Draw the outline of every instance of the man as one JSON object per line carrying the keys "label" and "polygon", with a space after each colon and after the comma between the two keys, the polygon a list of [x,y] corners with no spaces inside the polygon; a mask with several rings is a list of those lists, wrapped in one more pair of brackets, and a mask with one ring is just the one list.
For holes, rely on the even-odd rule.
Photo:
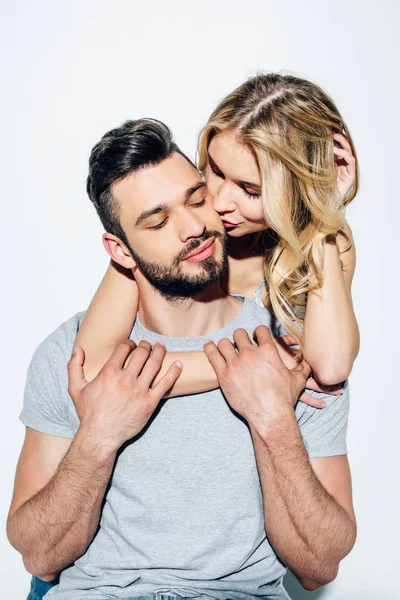
{"label": "man", "polygon": [[[286,368],[268,330],[275,325],[265,310],[246,300],[224,295],[218,281],[226,266],[225,235],[197,171],[171,140],[169,129],[157,121],[129,122],[105,135],[92,151],[87,189],[105,226],[104,244],[113,260],[133,272],[141,294],[138,315],[131,335],[132,341],[119,345],[104,368],[89,385],[83,377],[83,349],[77,348],[69,361],[82,312],[63,324],[39,346],[29,368],[22,420],[28,429],[17,471],[15,490],[8,521],[8,538],[21,553],[27,570],[47,582],[61,572],[60,581],[45,597],[66,600],[117,598],[198,598],[209,599],[288,598],[281,581],[287,564],[307,589],[315,589],[335,578],[340,561],[352,548],[355,536],[350,477],[344,442],[348,406],[347,383],[342,396],[326,396],[327,406],[322,412],[300,403],[292,410],[310,372],[304,363],[292,371]],[[179,376],[182,365],[173,364],[163,378],[152,386],[167,350],[201,350],[203,346],[218,376],[221,390],[160,401]],[[255,330],[257,345],[250,341]]]}

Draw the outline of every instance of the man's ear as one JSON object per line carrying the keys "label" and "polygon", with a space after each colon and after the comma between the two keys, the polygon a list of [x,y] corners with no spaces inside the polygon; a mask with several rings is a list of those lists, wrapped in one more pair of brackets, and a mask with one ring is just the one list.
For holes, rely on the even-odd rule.
{"label": "man's ear", "polygon": [[134,269],[136,266],[136,262],[129,252],[125,244],[116,236],[108,232],[104,233],[102,238],[105,249],[112,259],[115,262],[127,269]]}

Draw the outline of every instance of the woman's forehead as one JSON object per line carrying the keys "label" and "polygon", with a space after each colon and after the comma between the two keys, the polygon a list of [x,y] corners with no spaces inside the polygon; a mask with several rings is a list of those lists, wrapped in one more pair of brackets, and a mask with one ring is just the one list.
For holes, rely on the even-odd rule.
{"label": "woman's forehead", "polygon": [[255,184],[260,184],[260,177],[258,165],[255,157],[251,149],[240,141],[235,133],[230,131],[217,134],[211,141],[208,150],[211,159],[224,175],[237,180],[251,182]]}

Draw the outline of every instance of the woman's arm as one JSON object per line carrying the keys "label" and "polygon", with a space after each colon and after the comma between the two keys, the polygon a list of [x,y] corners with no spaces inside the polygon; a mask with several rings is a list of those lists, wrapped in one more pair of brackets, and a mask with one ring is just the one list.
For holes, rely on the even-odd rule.
{"label": "woman's arm", "polygon": [[109,266],[87,310],[77,335],[76,344],[83,347],[85,354],[85,362],[84,369],[87,380],[91,381],[110,357],[117,344],[129,338],[136,316],[138,304],[138,288],[131,272],[111,261]]}
{"label": "woman's arm", "polygon": [[347,245],[347,239],[340,233],[335,238],[328,240],[325,245],[323,284],[321,288],[309,292],[308,296],[303,330],[304,348],[304,357],[311,367],[315,378],[324,385],[332,385],[345,380],[350,373],[359,349],[359,331],[353,308],[351,294],[351,285],[355,267],[355,249],[350,228],[346,228],[346,233],[353,244],[347,251],[343,252]]}
{"label": "woman's arm", "polygon": [[[136,317],[138,304],[138,288],[131,273],[111,261],[104,277],[86,313],[76,338],[76,344],[82,346],[85,352],[84,370],[86,379],[91,382],[110,357],[117,344],[129,338]],[[155,384],[163,377],[172,363],[179,360],[184,366],[182,375],[166,397],[170,397],[193,394],[208,391],[218,387],[216,375],[204,352],[171,352],[166,355],[161,370],[156,379]]]}
{"label": "woman's arm", "polygon": [[[129,337],[136,317],[138,302],[138,288],[130,272],[111,262],[101,283],[89,307],[81,324],[75,343],[83,347],[85,354],[84,371],[87,381],[93,380],[110,357],[117,345]],[[165,397],[167,398],[210,391],[219,387],[217,377],[204,352],[168,352],[165,357],[160,371],[155,380],[154,385],[166,374],[171,364],[176,361],[182,362],[183,368],[181,375],[174,385]],[[320,407],[320,400],[303,393],[302,401],[313,406]],[[309,387],[314,388],[310,382]]]}

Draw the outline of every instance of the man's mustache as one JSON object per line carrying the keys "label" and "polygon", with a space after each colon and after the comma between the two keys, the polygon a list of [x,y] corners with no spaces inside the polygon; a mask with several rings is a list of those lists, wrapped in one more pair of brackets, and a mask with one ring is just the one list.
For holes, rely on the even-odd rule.
{"label": "man's mustache", "polygon": [[201,238],[197,238],[190,241],[187,245],[175,258],[173,262],[173,267],[177,267],[185,258],[205,241],[210,238],[214,237],[217,239],[221,239],[225,241],[226,235],[218,231],[207,230]]}

